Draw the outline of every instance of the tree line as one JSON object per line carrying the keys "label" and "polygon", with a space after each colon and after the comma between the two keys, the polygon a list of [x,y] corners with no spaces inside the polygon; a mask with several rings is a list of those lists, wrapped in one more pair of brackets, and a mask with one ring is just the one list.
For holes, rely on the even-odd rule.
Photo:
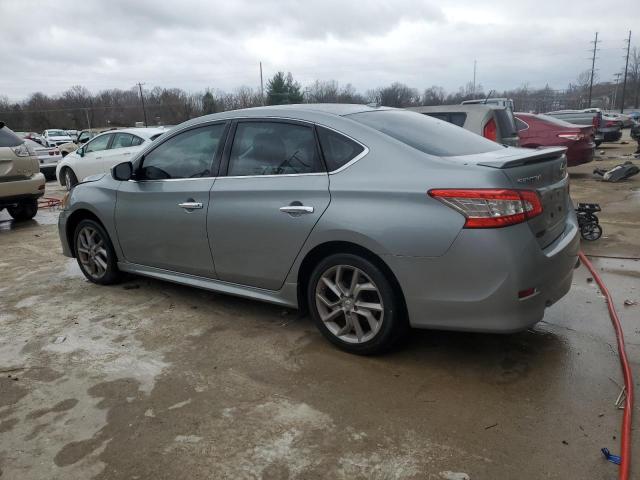
{"label": "tree line", "polygon": [[[224,111],[266,105],[302,103],[340,103],[375,104],[392,107],[455,104],[468,99],[492,97],[508,97],[514,100],[516,110],[523,111],[543,112],[560,109],[586,108],[589,83],[589,72],[583,72],[576,81],[563,90],[556,90],[549,87],[531,88],[526,83],[517,88],[503,91],[487,91],[480,85],[468,84],[451,93],[436,85],[420,90],[398,82],[361,93],[350,84],[343,85],[334,80],[324,81],[318,80],[304,87],[296,81],[291,73],[277,72],[267,83],[264,95],[260,89],[243,86],[231,92],[209,89],[202,92],[187,92],[181,89],[156,87],[143,91],[146,114],[149,125],[175,125],[194,117]],[[59,95],[51,96],[38,92],[19,102],[10,102],[8,98],[0,95],[0,119],[16,131],[41,131],[47,128],[78,129],[132,126],[145,118],[138,88],[104,90],[94,94],[82,86],[74,86]],[[592,95],[592,105],[608,109],[620,108],[621,86],[610,82],[600,82],[596,79]],[[640,53],[634,49],[627,81],[627,105],[638,109],[640,92]]]}

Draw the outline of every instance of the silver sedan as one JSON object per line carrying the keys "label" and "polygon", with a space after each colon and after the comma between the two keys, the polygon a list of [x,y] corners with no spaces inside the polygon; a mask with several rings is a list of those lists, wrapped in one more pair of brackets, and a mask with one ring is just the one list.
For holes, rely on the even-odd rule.
{"label": "silver sedan", "polygon": [[337,346],[352,353],[371,354],[387,350],[412,327],[497,332],[511,332],[527,328],[542,319],[545,308],[569,292],[579,244],[577,224],[570,199],[564,149],[525,150],[505,147],[443,121],[407,111],[358,105],[297,105],[226,112],[193,119],[170,130],[131,159],[74,187],[67,195],[58,225],[64,254],[76,258],[87,279],[97,284],[112,284],[126,272],[308,310],[321,332]]}

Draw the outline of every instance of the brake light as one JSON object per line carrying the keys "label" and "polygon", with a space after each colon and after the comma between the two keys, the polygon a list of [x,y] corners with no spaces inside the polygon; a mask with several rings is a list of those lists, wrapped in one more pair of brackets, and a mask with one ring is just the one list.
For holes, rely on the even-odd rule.
{"label": "brake light", "polygon": [[524,222],[539,215],[544,211],[537,192],[530,190],[484,189],[435,189],[428,191],[429,195],[462,214],[466,219],[464,228],[499,228]]}
{"label": "brake light", "polygon": [[600,127],[600,123],[601,119],[600,115],[595,115],[592,122],[594,129],[598,129]]}
{"label": "brake light", "polygon": [[493,141],[497,141],[497,129],[495,120],[492,117],[485,125],[483,129],[483,135],[484,137]]}
{"label": "brake light", "polygon": [[605,124],[605,127],[615,127],[617,126],[617,122],[608,120]]}
{"label": "brake light", "polygon": [[561,134],[557,134],[557,137],[569,140],[577,141],[585,138],[584,134],[580,133],[559,133]]}

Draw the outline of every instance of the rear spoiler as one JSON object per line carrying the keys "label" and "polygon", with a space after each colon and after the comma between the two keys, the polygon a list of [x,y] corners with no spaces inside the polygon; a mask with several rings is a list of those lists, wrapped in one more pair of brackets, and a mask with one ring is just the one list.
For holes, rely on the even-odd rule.
{"label": "rear spoiler", "polygon": [[564,155],[567,149],[566,147],[547,147],[549,148],[532,149],[528,152],[523,151],[526,149],[518,149],[518,154],[507,155],[489,160],[478,162],[478,165],[494,168],[502,169],[537,163],[541,163],[550,160],[552,160]]}

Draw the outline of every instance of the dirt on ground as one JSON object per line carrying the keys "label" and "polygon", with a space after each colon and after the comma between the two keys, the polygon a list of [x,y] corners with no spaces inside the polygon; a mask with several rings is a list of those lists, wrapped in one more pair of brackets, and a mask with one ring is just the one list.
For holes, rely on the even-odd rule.
{"label": "dirt on ground", "polygon": [[[102,287],[86,282],[74,260],[62,256],[56,227],[57,211],[43,209],[33,222],[14,224],[4,212],[0,213],[0,479],[322,479],[612,479],[618,468],[602,458],[600,447],[619,453],[621,411],[614,404],[622,384],[615,341],[602,295],[584,267],[576,270],[572,292],[548,310],[544,320],[529,331],[507,336],[413,330],[405,345],[389,355],[365,358],[339,352],[324,340],[307,317],[278,307],[133,276],[118,286]],[[570,169],[573,200],[601,203],[602,240],[582,244],[608,283],[623,322],[632,368],[640,380],[640,305],[624,305],[640,298],[640,240],[640,176],[617,184],[600,182],[590,174],[594,167],[612,166],[630,158],[636,144],[602,144],[593,163]],[[640,437],[634,445],[634,471],[640,476]],[[60,197],[62,189],[50,181],[46,194]]]}

